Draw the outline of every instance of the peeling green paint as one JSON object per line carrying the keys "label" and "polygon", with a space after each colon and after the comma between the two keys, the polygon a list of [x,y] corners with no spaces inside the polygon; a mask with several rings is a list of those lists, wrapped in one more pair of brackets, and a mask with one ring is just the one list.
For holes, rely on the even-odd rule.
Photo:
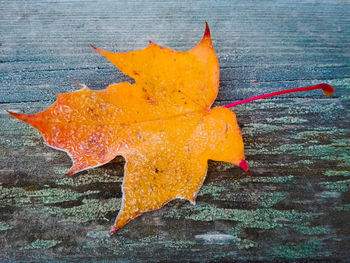
{"label": "peeling green paint", "polygon": [[330,230],[322,226],[318,226],[310,227],[306,225],[293,225],[293,228],[299,232],[305,235],[320,235],[329,234],[330,232]]}
{"label": "peeling green paint", "polygon": [[[311,160],[309,159],[305,160],[301,160],[293,163],[296,165],[300,165],[298,164],[305,165],[311,165],[315,163]],[[286,166],[290,166],[290,164],[286,164]]]}
{"label": "peeling green paint", "polygon": [[[253,168],[258,167],[261,167],[262,163],[262,162],[255,161],[249,160],[247,160],[249,168],[253,171],[252,167]],[[249,151],[246,151],[246,154],[248,154],[247,152]],[[247,150],[249,150],[248,148]]]}
{"label": "peeling green paint", "polygon": [[[66,175],[69,170],[69,168],[64,167],[60,167],[56,166],[51,169],[53,170],[55,174],[62,175]],[[61,178],[63,179],[67,179],[66,178],[68,179],[68,178],[71,179],[71,177],[65,177],[65,178]],[[58,183],[61,179],[57,179],[59,180],[56,180],[56,182],[58,185],[57,181]]]}
{"label": "peeling green paint", "polygon": [[338,162],[337,167],[341,167],[350,168],[350,158],[348,157],[340,157],[339,159],[338,157],[339,163]]}
{"label": "peeling green paint", "polygon": [[[220,260],[227,260],[228,258],[232,259],[230,258],[234,259],[237,258],[237,253],[235,252],[231,252],[227,253],[219,253],[215,255],[214,254],[214,259],[218,260],[222,259]],[[234,261],[233,259],[232,261]]]}
{"label": "peeling green paint", "polygon": [[99,193],[99,191],[87,191],[82,193],[73,191],[69,189],[48,188],[35,191],[34,188],[22,188],[14,187],[10,189],[5,188],[0,185],[0,205],[9,205],[22,206],[27,204],[31,204],[33,201],[38,202],[42,204],[52,204],[67,201],[77,200],[79,197],[88,195],[96,193]]}
{"label": "peeling green paint", "polygon": [[335,139],[337,140],[332,140],[332,145],[334,146],[343,147],[347,147],[347,149],[350,145],[350,139]]}
{"label": "peeling green paint", "polygon": [[254,247],[258,247],[258,244],[252,240],[241,237],[243,236],[241,235],[245,236],[244,230],[246,226],[244,223],[238,223],[229,233],[236,237],[236,241],[235,244],[236,244],[238,249],[249,249]]}
{"label": "peeling green paint", "polygon": [[321,251],[322,247],[322,243],[319,241],[305,241],[307,242],[299,243],[288,243],[284,245],[282,245],[272,249],[272,252],[271,250],[273,256],[279,258],[292,259],[309,258],[314,256],[318,254],[317,253]]}
{"label": "peeling green paint", "polygon": [[172,241],[163,241],[164,247],[174,249],[184,249],[192,246],[196,244],[196,242],[187,240],[174,240]]}
{"label": "peeling green paint", "polygon": [[338,129],[331,127],[317,127],[319,128],[315,128],[311,131],[305,131],[299,132],[296,134],[292,135],[292,138],[297,139],[308,140],[313,139],[317,139],[321,137],[331,137],[335,135],[345,135],[348,131],[349,130],[342,129]]}
{"label": "peeling green paint", "polygon": [[349,190],[350,184],[350,179],[346,180],[330,182],[324,182],[320,183],[325,189],[333,191],[342,192],[347,192]]}
{"label": "peeling green paint", "polygon": [[[286,198],[286,194],[279,192],[260,192],[254,195],[247,193],[241,193],[235,194],[231,193],[235,190],[239,190],[241,187],[240,185],[231,183],[227,184],[226,182],[225,186],[218,185],[211,184],[203,185],[198,194],[198,196],[202,196],[209,195],[215,200],[225,200],[232,199],[232,195],[240,199],[252,200],[254,202],[263,207],[271,207],[280,201]],[[274,180],[271,179],[270,182]]]}
{"label": "peeling green paint", "polygon": [[339,198],[341,194],[340,192],[332,191],[324,191],[319,194],[318,195],[323,198]]}
{"label": "peeling green paint", "polygon": [[[83,205],[76,206],[69,208],[63,208],[55,206],[45,207],[36,209],[37,212],[44,213],[48,213],[54,215],[59,215],[63,216],[68,220],[73,222],[77,222],[81,223],[99,219],[108,221],[110,220],[105,217],[108,212],[113,211],[119,211],[121,204],[121,198],[112,198],[107,200],[91,199],[82,199]],[[27,211],[30,213],[35,211],[35,209],[31,209]]]}
{"label": "peeling green paint", "polygon": [[[310,159],[305,159],[307,160],[302,160],[296,161],[292,163],[288,162],[282,163],[284,162],[268,163],[268,167],[291,167],[292,164],[294,166],[292,167],[297,167],[297,165],[310,165],[314,164],[314,161]],[[251,165],[251,161],[249,161],[248,164],[250,168],[266,166],[266,162],[253,162],[253,165]],[[271,153],[271,151],[266,151],[265,155],[266,154],[271,154]],[[253,174],[254,177],[254,171],[252,168],[251,171]],[[254,154],[258,152],[254,151],[253,150]],[[276,155],[274,154],[272,154],[272,155]],[[251,154],[253,154],[252,152]]]}
{"label": "peeling green paint", "polygon": [[[350,86],[350,78],[344,77],[345,78],[337,79],[332,79],[327,81],[330,85],[337,86]],[[313,83],[317,84],[318,83],[320,82],[313,81]]]}
{"label": "peeling green paint", "polygon": [[54,247],[58,244],[62,242],[63,241],[55,240],[44,240],[38,239],[33,242],[22,248],[23,250],[40,249],[45,249]]}
{"label": "peeling green paint", "polygon": [[[255,141],[252,148],[245,149],[245,154],[249,155],[253,155],[258,153],[259,152],[265,152],[268,145],[269,144],[263,143],[257,143]],[[248,160],[249,167],[251,167],[251,161]],[[261,162],[258,162],[258,164],[261,164]]]}
{"label": "peeling green paint", "polygon": [[233,209],[220,208],[206,203],[200,203],[193,207],[193,206],[184,205],[181,209],[167,211],[166,217],[177,219],[183,219],[183,218],[196,221],[208,221],[225,220],[241,222],[245,227],[249,227],[265,229],[271,229],[284,226],[290,224],[301,223],[313,214],[305,213],[299,213],[293,210],[283,211],[272,209],[257,209],[253,210]]}
{"label": "peeling green paint", "polygon": [[87,233],[87,237],[92,238],[96,239],[95,238],[99,239],[108,238],[110,237],[109,231],[101,230],[103,231],[90,231]]}
{"label": "peeling green paint", "polygon": [[350,211],[350,204],[347,204],[343,205],[341,210],[348,211]]}
{"label": "peeling green paint", "polygon": [[312,145],[304,149],[304,155],[315,156],[319,157],[318,158],[318,159],[327,160],[346,160],[350,158],[349,151],[350,153],[350,147],[340,147],[330,144],[332,145]]}
{"label": "peeling green paint", "polygon": [[248,249],[252,248],[257,247],[258,244],[255,242],[251,240],[247,239],[245,239],[241,240],[241,241],[237,243],[237,247],[240,249]]}
{"label": "peeling green paint", "polygon": [[259,134],[264,134],[282,130],[285,128],[281,126],[267,124],[259,123],[250,123],[245,127],[244,132],[246,135],[255,136],[256,136]]}
{"label": "peeling green paint", "polygon": [[298,117],[294,117],[288,116],[289,117],[270,118],[266,118],[266,121],[270,123],[281,124],[299,124],[303,123],[308,122],[308,120],[303,118]]}
{"label": "peeling green paint", "polygon": [[280,201],[286,199],[286,197],[287,197],[285,193],[277,192],[261,192],[263,193],[259,193],[257,201],[260,206],[265,207],[271,207]]}
{"label": "peeling green paint", "polygon": [[295,180],[294,176],[289,175],[289,176],[271,177],[249,177],[241,179],[240,182],[244,183],[247,182],[267,183],[283,183],[295,181]]}
{"label": "peeling green paint", "polygon": [[14,228],[14,226],[5,222],[0,221],[0,232],[3,231],[9,230]]}
{"label": "peeling green paint", "polygon": [[52,189],[47,189],[36,191],[31,194],[28,195],[29,198],[34,199],[38,199],[39,202],[45,204],[52,204],[66,201],[77,200],[79,197],[97,193],[99,193],[99,191],[92,191],[90,190],[82,193],[73,191],[68,189],[62,189],[50,188]]}
{"label": "peeling green paint", "polygon": [[26,192],[24,189],[15,187],[10,189],[5,188],[1,186],[0,187],[0,206],[8,205],[12,205],[21,206],[24,204],[26,204],[30,203],[30,199],[27,197]]}
{"label": "peeling green paint", "polygon": [[123,179],[123,177],[111,176],[102,170],[102,172],[101,169],[97,171],[99,172],[93,170],[89,170],[87,174],[83,176],[71,177],[66,177],[58,179],[54,182],[58,185],[76,186],[87,185],[93,183],[121,183]]}
{"label": "peeling green paint", "polygon": [[216,200],[219,200],[220,194],[221,193],[225,190],[225,187],[221,186],[212,185],[212,184],[210,185],[203,185],[200,190],[198,194],[198,196],[203,196],[209,194]]}
{"label": "peeling green paint", "polygon": [[301,116],[309,114],[319,114],[332,112],[335,109],[339,110],[339,107],[343,107],[338,104],[339,103],[334,103],[331,101],[327,104],[322,103],[318,104],[311,104],[309,105],[295,102],[295,107],[290,107],[286,110],[286,114],[290,115],[294,115]]}
{"label": "peeling green paint", "polygon": [[274,151],[276,154],[287,153],[297,153],[302,152],[304,148],[303,144],[285,144],[279,147]]}
{"label": "peeling green paint", "polygon": [[334,170],[330,170],[326,172],[325,175],[326,176],[350,176],[350,171],[340,171]]}
{"label": "peeling green paint", "polygon": [[85,250],[89,250],[98,248],[102,248],[106,249],[111,253],[115,255],[122,255],[130,253],[136,253],[136,251],[142,251],[156,247],[159,248],[167,248],[175,250],[180,250],[185,249],[192,246],[196,244],[196,241],[186,240],[163,240],[155,236],[150,236],[143,238],[135,240],[128,239],[121,236],[120,237],[105,239],[94,239],[85,243],[83,247]]}
{"label": "peeling green paint", "polygon": [[[275,148],[271,153],[271,149],[267,148],[256,148],[257,150],[250,149],[249,154],[267,154],[271,155],[288,154],[294,154],[300,156],[319,156],[324,158],[322,159],[332,160],[336,157],[341,158],[349,155],[344,152],[350,152],[350,147],[341,147],[335,144],[323,145],[318,145],[316,144],[308,146],[305,145],[306,142],[296,144],[285,144]],[[308,139],[307,143],[316,143],[309,140]]]}

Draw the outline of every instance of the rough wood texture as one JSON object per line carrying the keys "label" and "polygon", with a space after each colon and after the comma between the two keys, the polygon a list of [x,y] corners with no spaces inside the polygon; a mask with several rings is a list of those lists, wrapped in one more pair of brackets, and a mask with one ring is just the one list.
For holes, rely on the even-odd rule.
{"label": "rough wood texture", "polygon": [[[279,259],[284,260],[334,260],[347,261],[350,256],[350,62],[350,1],[195,1],[190,3],[174,1],[4,1],[0,2],[0,247],[0,262],[49,262],[170,261],[231,261]],[[30,114],[43,109],[55,101],[55,94],[80,89],[69,79],[72,77],[94,89],[103,89],[110,83],[128,80],[116,68],[89,47],[89,43],[108,50],[127,51],[146,47],[148,40],[180,50],[190,49],[200,38],[204,29],[204,22],[208,20],[221,68],[221,89],[216,104],[220,105],[266,92],[326,82],[336,87],[336,93],[328,99],[319,92],[294,94],[235,107],[246,146],[246,158],[255,177],[249,178],[239,169],[224,163],[210,162],[208,176],[200,192],[195,206],[183,201],[173,201],[159,211],[148,213],[134,220],[110,239],[107,233],[120,207],[123,160],[119,158],[106,166],[83,172],[71,178],[64,177],[71,164],[69,158],[63,153],[44,146],[41,136],[32,128],[10,117],[4,110],[17,110]]]}

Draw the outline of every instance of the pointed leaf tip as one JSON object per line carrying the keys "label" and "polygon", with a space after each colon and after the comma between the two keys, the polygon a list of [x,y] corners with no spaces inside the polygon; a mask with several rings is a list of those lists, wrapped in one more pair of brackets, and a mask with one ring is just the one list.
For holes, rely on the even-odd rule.
{"label": "pointed leaf tip", "polygon": [[157,44],[150,40],[149,41],[149,46],[148,44],[149,47],[154,46],[159,46]]}
{"label": "pointed leaf tip", "polygon": [[75,172],[71,170],[67,172],[66,176],[72,176],[74,173]]}
{"label": "pointed leaf tip", "polygon": [[27,122],[26,120],[28,117],[28,115],[24,114],[17,113],[10,111],[6,110],[8,114],[9,114],[13,117],[22,121]]}
{"label": "pointed leaf tip", "polygon": [[77,164],[73,162],[73,165],[67,173],[66,176],[71,176],[83,170],[77,165]]}
{"label": "pointed leaf tip", "polygon": [[103,55],[104,51],[105,50],[102,50],[93,45],[90,45],[91,47],[92,48],[96,51]]}
{"label": "pointed leaf tip", "polygon": [[207,22],[205,22],[205,31],[203,37],[204,38],[210,38],[211,37],[210,34],[210,30]]}
{"label": "pointed leaf tip", "polygon": [[119,229],[119,226],[118,228],[115,224],[111,229],[109,233],[110,235],[111,236],[115,234]]}
{"label": "pointed leaf tip", "polygon": [[87,86],[79,82],[72,77],[71,78],[71,79],[74,83],[83,88],[87,88],[85,87]]}
{"label": "pointed leaf tip", "polygon": [[252,176],[247,163],[246,160],[242,159],[239,165],[239,167],[240,167],[246,172],[250,175],[248,176]]}
{"label": "pointed leaf tip", "polygon": [[42,129],[42,120],[39,115],[41,114],[24,114],[7,111],[11,116],[28,124],[39,130],[41,133]]}

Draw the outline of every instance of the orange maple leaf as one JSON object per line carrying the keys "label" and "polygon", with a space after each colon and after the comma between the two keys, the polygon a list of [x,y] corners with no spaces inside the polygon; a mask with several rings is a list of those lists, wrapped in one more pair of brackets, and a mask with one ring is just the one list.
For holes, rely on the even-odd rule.
{"label": "orange maple leaf", "polygon": [[[249,172],[244,155],[244,147],[240,129],[237,123],[235,114],[227,108],[244,102],[238,102],[221,107],[210,108],[218,93],[219,79],[219,64],[211,40],[208,24],[201,41],[189,51],[179,52],[150,42],[147,48],[133,52],[114,53],[94,48],[108,59],[124,73],[135,80],[135,85],[126,82],[110,85],[105,90],[93,91],[84,86],[80,91],[57,95],[57,101],[45,111],[30,115],[8,112],[13,116],[33,126],[41,132],[47,145],[67,152],[72,159],[73,165],[67,175],[70,175],[86,169],[103,165],[119,155],[126,159],[124,180],[122,185],[123,195],[122,206],[111,232],[114,233],[132,219],[145,212],[157,209],[175,198],[186,199],[193,203],[206,176],[208,159],[233,163]],[[321,88],[328,92],[331,92],[328,84],[321,84],[301,90]],[[249,101],[274,95],[269,94],[249,99]]]}
{"label": "orange maple leaf", "polygon": [[102,165],[121,155],[126,159],[122,208],[112,229],[113,233],[135,217],[147,211],[158,209],[166,203],[177,198],[183,198],[194,202],[198,191],[206,176],[208,159],[229,162],[239,165],[248,171],[244,156],[244,146],[240,130],[233,112],[225,108],[210,108],[218,93],[219,79],[219,64],[212,44],[208,24],[202,40],[193,48],[186,52],[179,52],[150,42],[147,48],[132,52],[114,53],[94,48],[108,59],[124,73],[135,80],[135,84],[125,83],[112,84],[104,90],[94,91],[85,87],[79,91],[57,95],[57,101],[45,111],[31,115],[9,112],[12,116],[24,121],[39,130],[43,136],[47,145],[67,152],[73,160],[73,166],[67,174],[71,175],[82,170]]}

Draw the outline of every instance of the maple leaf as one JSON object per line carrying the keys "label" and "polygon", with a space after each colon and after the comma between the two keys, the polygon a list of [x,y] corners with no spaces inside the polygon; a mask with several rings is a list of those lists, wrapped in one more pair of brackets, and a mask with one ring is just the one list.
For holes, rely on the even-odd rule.
{"label": "maple leaf", "polygon": [[[67,152],[73,161],[73,165],[67,175],[71,175],[80,171],[105,164],[120,155],[126,159],[124,180],[122,185],[123,197],[122,206],[110,233],[114,233],[132,219],[145,212],[160,208],[166,203],[177,198],[186,199],[193,203],[206,176],[208,159],[232,163],[249,172],[244,155],[244,147],[240,129],[237,123],[235,114],[227,108],[246,102],[275,95],[275,93],[260,96],[221,107],[210,108],[218,93],[219,81],[219,64],[211,40],[208,24],[201,41],[189,51],[179,52],[150,42],[147,48],[131,52],[113,53],[93,47],[124,73],[135,80],[135,85],[126,82],[110,85],[105,90],[93,91],[83,85],[83,90],[57,95],[57,101],[45,111],[30,115],[8,112],[13,116],[31,125],[40,131],[49,146]],[[326,83],[310,87],[296,89],[292,91],[321,88],[327,93],[333,93],[332,87]],[[276,92],[282,94],[291,91]]]}
{"label": "maple leaf", "polygon": [[203,38],[194,48],[186,52],[179,52],[150,42],[147,48],[136,51],[121,53],[114,53],[94,48],[108,59],[124,73],[135,80],[135,84],[126,83],[112,84],[104,90],[94,91],[85,87],[79,91],[57,95],[57,101],[45,111],[31,115],[21,114],[10,112],[11,115],[31,125],[40,131],[47,145],[67,152],[72,159],[73,165],[68,174],[70,175],[86,169],[102,165],[110,161],[118,155],[122,155],[126,160],[123,186],[123,203],[112,232],[122,227],[129,221],[144,212],[157,209],[175,198],[182,198],[194,202],[197,194],[206,176],[208,159],[233,163],[248,171],[248,167],[244,158],[244,146],[240,130],[233,112],[225,108],[210,108],[218,93],[219,79],[219,64],[213,48],[208,25],[207,24]]}

